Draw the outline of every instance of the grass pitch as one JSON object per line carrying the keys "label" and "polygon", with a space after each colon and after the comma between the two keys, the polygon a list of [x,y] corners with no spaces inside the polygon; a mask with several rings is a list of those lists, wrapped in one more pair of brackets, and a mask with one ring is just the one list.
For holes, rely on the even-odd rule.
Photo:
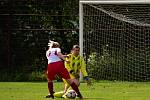
{"label": "grass pitch", "polygon": [[[150,100],[150,83],[148,82],[108,82],[101,81],[93,84],[95,85],[91,87],[87,87],[86,83],[81,83],[80,88],[82,94],[84,98],[84,100]],[[45,82],[0,82],[0,100],[51,100],[47,98],[44,97],[48,94],[47,83]],[[59,91],[63,90],[63,83],[61,82],[56,82],[55,84],[54,82],[55,91]],[[62,98],[55,98],[55,100],[62,100]]]}

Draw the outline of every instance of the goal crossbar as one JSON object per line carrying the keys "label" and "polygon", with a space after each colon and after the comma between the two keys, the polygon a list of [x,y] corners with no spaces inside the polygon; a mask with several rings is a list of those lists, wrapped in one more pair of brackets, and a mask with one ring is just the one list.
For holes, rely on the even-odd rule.
{"label": "goal crossbar", "polygon": [[150,0],[94,0],[92,1],[80,0],[80,3],[85,4],[89,4],[87,3],[92,4],[150,4]]}

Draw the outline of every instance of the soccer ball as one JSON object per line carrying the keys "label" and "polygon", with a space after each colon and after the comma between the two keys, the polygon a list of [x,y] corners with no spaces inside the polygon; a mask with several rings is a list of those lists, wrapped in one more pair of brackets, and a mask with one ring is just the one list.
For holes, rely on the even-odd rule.
{"label": "soccer ball", "polygon": [[66,95],[66,97],[70,99],[74,99],[76,96],[76,92],[73,90],[69,90]]}

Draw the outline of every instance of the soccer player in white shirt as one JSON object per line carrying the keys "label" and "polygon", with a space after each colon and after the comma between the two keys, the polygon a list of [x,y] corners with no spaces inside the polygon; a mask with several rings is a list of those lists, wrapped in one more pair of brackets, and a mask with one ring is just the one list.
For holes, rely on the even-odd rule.
{"label": "soccer player in white shirt", "polygon": [[65,67],[64,64],[65,59],[64,55],[62,55],[59,43],[57,42],[52,41],[48,44],[49,48],[46,52],[46,56],[48,60],[47,75],[48,83],[48,87],[50,95],[47,95],[53,99],[54,99],[53,83],[53,80],[55,80],[55,76],[58,75],[62,78],[66,79],[67,83],[76,91],[78,97],[81,99],[83,98],[78,88],[78,87],[73,81],[70,77],[69,73]]}

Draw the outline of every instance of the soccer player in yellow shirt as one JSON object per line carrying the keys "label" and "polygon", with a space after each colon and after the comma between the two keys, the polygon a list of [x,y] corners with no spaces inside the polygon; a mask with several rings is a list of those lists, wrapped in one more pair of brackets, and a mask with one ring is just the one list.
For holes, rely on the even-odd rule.
{"label": "soccer player in yellow shirt", "polygon": [[[65,62],[65,66],[69,73],[71,78],[76,85],[79,86],[80,84],[79,80],[80,76],[80,72],[81,74],[82,72],[83,78],[87,83],[87,85],[91,85],[91,82],[88,76],[88,74],[86,70],[86,65],[83,57],[79,55],[80,47],[78,45],[74,45],[72,49],[70,54],[67,55],[66,60],[69,62]],[[66,98],[65,95],[70,88],[69,88],[70,86],[66,81],[64,78],[63,80],[65,84],[65,88],[64,91],[60,92],[57,92],[53,95],[57,97],[62,97]]]}
{"label": "soccer player in yellow shirt", "polygon": [[[87,85],[91,85],[91,82],[88,76],[88,74],[86,70],[86,65],[83,57],[79,55],[80,47],[78,45],[74,45],[72,49],[71,54],[68,54],[66,59],[71,62],[65,62],[65,66],[67,69],[70,75],[71,79],[73,79],[73,80],[76,84],[77,85],[79,86],[80,82],[79,84],[80,72],[81,72],[83,76],[83,78],[87,83]],[[70,87],[68,83],[67,85],[67,82],[63,81],[65,82],[65,88],[64,92],[67,92],[68,88]]]}

